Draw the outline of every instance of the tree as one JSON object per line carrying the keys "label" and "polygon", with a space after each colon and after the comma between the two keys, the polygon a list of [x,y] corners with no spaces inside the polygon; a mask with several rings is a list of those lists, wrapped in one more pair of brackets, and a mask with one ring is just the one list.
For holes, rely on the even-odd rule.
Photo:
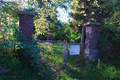
{"label": "tree", "polygon": [[2,1],[0,3],[1,4],[0,7],[0,21],[2,29],[1,28],[0,35],[2,35],[4,39],[5,38],[7,37],[7,38],[11,36],[11,34],[13,34],[15,30],[15,28],[19,27],[18,26],[19,16],[18,18],[17,11],[22,9],[19,7],[18,8],[19,4],[18,3],[10,1],[6,2]]}
{"label": "tree", "polygon": [[[44,36],[43,35],[45,36],[49,34],[53,34],[55,37],[57,30],[58,29],[63,29],[62,26],[61,22],[57,19],[57,14],[55,13],[57,13],[56,9],[60,6],[66,8],[63,4],[63,1],[62,0],[60,0],[57,2],[56,0],[52,1],[51,0],[47,0],[43,2],[37,0],[38,4],[39,5],[43,5],[41,7],[36,10],[35,10],[37,14],[37,16],[34,22],[34,23],[36,27],[35,26],[36,30],[36,35],[35,33],[36,36],[40,35]],[[64,1],[64,2],[68,2],[66,1]]]}
{"label": "tree", "polygon": [[[72,5],[70,6],[72,10],[73,8],[74,13],[69,14],[73,17],[74,21],[72,22],[71,21],[71,26],[75,27],[76,26],[77,26],[78,30],[82,31],[80,30],[83,22],[84,23],[85,23],[89,21],[98,22],[102,22],[103,19],[109,16],[109,14],[111,14],[110,8],[112,7],[107,8],[106,4],[107,4],[105,0],[74,0],[73,2],[72,0]],[[77,23],[72,23],[74,22],[75,22]]]}
{"label": "tree", "polygon": [[18,7],[20,5],[15,2],[7,1],[9,2],[1,2],[0,13],[1,11],[0,15],[1,19],[0,17],[2,25],[9,25],[13,23],[10,23],[14,20],[16,23],[19,19],[17,13],[18,10],[22,10],[20,9],[22,8]]}
{"label": "tree", "polygon": [[[34,24],[35,32],[34,30],[36,38],[38,37],[36,36],[40,37],[45,36],[47,37],[48,34],[53,34],[54,36],[61,35],[61,36],[64,34],[62,33],[63,34],[59,33],[59,31],[57,30],[64,31],[63,29],[65,29],[64,24],[63,26],[61,22],[57,20],[57,14],[56,16],[57,11],[56,10],[59,6],[66,9],[68,8],[64,5],[63,4],[62,0],[59,0],[58,2],[54,0],[55,1],[47,0],[42,1],[44,0],[36,0],[32,1],[34,0],[30,0],[28,1],[27,1],[21,4],[23,4],[24,4],[25,8],[24,6],[24,11],[34,11],[36,13],[34,19]],[[8,12],[6,13],[10,13],[8,14],[14,13],[16,16],[11,15],[15,18],[15,19],[12,20],[15,20],[16,19],[16,22],[13,23],[16,23],[17,22],[19,18],[18,17],[17,12],[13,12],[16,11],[21,10],[19,9],[12,9],[12,13],[10,9],[6,11]],[[2,6],[5,7],[6,7],[6,9],[2,8],[2,9],[6,10],[10,5],[6,6]],[[56,40],[58,40],[58,38],[63,40],[64,39],[59,37],[57,38],[56,36]],[[15,5],[12,7],[18,8],[16,4],[16,6]],[[10,3],[14,3],[17,4],[18,3],[12,2]],[[20,5],[21,3],[20,2],[22,1],[19,1]],[[5,21],[4,19],[3,21]]]}
{"label": "tree", "polygon": [[106,19],[106,22],[109,23],[109,26],[113,26],[114,28],[119,29],[120,27],[120,10],[119,12],[120,6],[120,1],[118,0],[112,0],[110,1],[106,1],[109,3],[108,6],[109,7],[113,7],[113,9],[111,10],[113,13],[110,18]]}

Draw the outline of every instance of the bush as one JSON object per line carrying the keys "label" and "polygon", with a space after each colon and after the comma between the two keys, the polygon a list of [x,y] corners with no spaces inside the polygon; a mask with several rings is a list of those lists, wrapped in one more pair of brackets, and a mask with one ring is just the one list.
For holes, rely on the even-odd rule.
{"label": "bush", "polygon": [[101,25],[100,32],[101,30],[100,35],[99,42],[99,46],[101,53],[101,57],[105,59],[111,60],[115,59],[119,56],[120,56],[119,50],[120,52],[119,47],[120,49],[120,33],[117,29],[112,26],[109,25],[109,26],[104,23],[105,24]]}
{"label": "bush", "polygon": [[[16,37],[10,37],[2,42],[1,44],[0,42],[0,46],[1,60],[5,63],[8,63],[8,61],[10,65],[8,65],[6,64],[7,68],[11,68],[10,69],[11,72],[12,69],[16,69],[14,71],[18,71],[17,75],[18,74],[24,74],[20,71],[24,71],[26,73],[20,78],[24,79],[28,79],[32,78],[33,79],[38,78],[43,80],[46,79],[50,80],[53,79],[52,70],[51,72],[49,66],[44,63],[41,62],[41,59],[40,52],[44,52],[43,48],[34,41],[31,41],[26,38],[25,35],[21,34],[22,33],[18,30]],[[18,70],[16,70],[17,66],[16,65],[18,65],[18,66],[22,65],[22,67],[19,67]],[[14,66],[12,63],[16,64]],[[19,61],[18,63],[15,61]],[[29,72],[31,73],[33,74],[29,74]],[[11,56],[14,58],[9,57]],[[11,63],[9,62],[10,60],[11,62]],[[23,68],[23,70],[20,69]],[[15,67],[13,68],[10,67]],[[24,77],[26,78],[21,78]],[[4,57],[5,55],[5,59]],[[14,73],[13,75],[15,75]],[[15,56],[12,56],[13,55]],[[31,76],[32,75],[34,76]]]}

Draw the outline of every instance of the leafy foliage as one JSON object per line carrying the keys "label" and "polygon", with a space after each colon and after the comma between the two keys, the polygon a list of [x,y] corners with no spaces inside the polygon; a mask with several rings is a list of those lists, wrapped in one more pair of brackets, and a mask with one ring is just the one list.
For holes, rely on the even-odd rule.
{"label": "leafy foliage", "polygon": [[[18,31],[18,34],[16,38],[10,38],[6,40],[2,43],[0,45],[1,46],[0,50],[1,54],[8,56],[8,54],[5,54],[8,52],[15,49],[15,50],[19,50],[20,49],[21,51],[19,52],[23,52],[21,54],[16,52],[15,51],[16,58],[18,54],[19,61],[20,60],[22,60],[22,64],[24,62],[27,64],[23,64],[30,67],[31,67],[36,70],[37,68],[37,73],[39,74],[36,74],[42,78],[40,79],[44,79],[46,78],[50,79],[51,75],[50,71],[46,69],[49,69],[45,64],[41,62],[40,52],[43,52],[43,49],[39,46],[41,45],[37,45],[34,41],[30,42],[23,34]],[[26,63],[29,63],[30,61],[30,66]],[[22,51],[24,48],[25,52],[23,51]],[[29,60],[27,59],[29,56]]]}
{"label": "leafy foliage", "polygon": [[[120,34],[119,29],[120,25],[118,24],[120,23],[119,16],[119,10],[120,6],[119,5],[119,1],[109,0],[101,0],[101,2],[98,2],[98,0],[84,0],[82,1],[74,0],[72,4],[76,6],[71,6],[74,10],[75,14],[72,14],[74,20],[75,21],[71,22],[70,26],[65,24],[65,25],[60,23],[57,19],[56,11],[55,11],[58,6],[62,4],[62,1],[66,2],[67,0],[66,1],[62,0],[58,0],[57,4],[49,0],[43,2],[42,0],[35,0],[35,2],[31,0],[30,0],[31,2],[32,3],[28,2],[28,8],[23,9],[29,11],[34,11],[36,12],[34,25],[35,24],[36,31],[35,35],[47,36],[49,34],[53,34],[56,41],[57,40],[62,40],[67,39],[68,42],[73,42],[73,40],[80,41],[80,37],[81,35],[80,33],[82,22],[86,22],[87,20],[94,21],[99,21],[103,20],[105,15],[106,15],[110,17],[105,19],[102,23],[101,28],[101,33],[99,43],[100,43],[99,47],[104,56],[104,64],[100,64],[100,68],[95,67],[89,68],[70,68],[65,70],[62,75],[60,75],[62,79],[84,79],[82,80],[89,79],[100,79],[120,79],[119,74],[120,74],[119,59]],[[53,44],[52,47],[48,45],[44,46],[37,43],[38,42],[28,40],[25,36],[25,35],[21,34],[20,29],[18,29],[18,23],[17,25],[18,19],[19,19],[16,11],[21,10],[18,6],[20,4],[18,4],[14,2],[8,2],[4,3],[0,3],[0,22],[2,22],[3,29],[1,29],[0,33],[0,37],[4,38],[0,41],[0,67],[4,67],[8,70],[0,75],[0,79],[6,79],[5,76],[13,76],[15,77],[10,80],[17,79],[30,79],[53,80],[54,76],[48,65],[43,61],[42,61],[40,52],[44,54],[42,55],[46,55],[51,58],[51,61],[54,61],[54,57],[51,57],[51,55],[55,55],[52,53],[58,53],[62,51],[58,48],[54,48]],[[109,16],[108,14],[110,11],[112,15]],[[104,4],[105,1],[110,4]],[[63,7],[67,9],[64,5],[60,6]],[[79,74],[82,76],[75,76]],[[38,4],[36,5],[32,4],[34,3]],[[55,58],[56,61],[59,58]],[[45,53],[49,53],[50,54],[45,54]],[[58,55],[55,54],[56,56],[60,56]],[[99,14],[98,10],[100,10]],[[83,15],[88,14],[85,16]],[[19,77],[17,76],[22,75]],[[84,11],[79,11],[82,10]],[[97,18],[99,17],[100,19]],[[6,36],[3,35],[5,34]]]}
{"label": "leafy foliage", "polygon": [[[17,76],[23,73],[20,72],[22,71],[26,71],[25,67],[26,69],[26,67],[30,68],[26,70],[28,70],[27,75],[29,77],[33,77],[31,76],[30,76],[31,74],[29,76],[29,72],[30,73],[35,73],[34,78],[35,80],[35,76],[36,77],[40,79],[49,79],[49,80],[53,79],[52,72],[50,70],[49,66],[48,66],[43,62],[41,62],[40,52],[44,52],[43,48],[34,41],[30,41],[30,40],[26,38],[26,36],[22,34],[18,26],[17,22],[19,18],[18,18],[17,14],[18,13],[13,11],[15,7],[15,10],[21,10],[17,8],[18,4],[13,2],[6,2],[8,3],[3,3],[3,4],[0,10],[2,10],[1,17],[3,18],[0,18],[1,20],[3,29],[1,29],[0,35],[6,34],[6,38],[3,38],[0,43],[0,48],[1,60],[3,63],[1,64],[7,63],[5,62],[10,62],[7,60],[12,60],[9,65],[4,64],[6,65],[5,66],[9,69],[7,70],[12,70],[14,67],[13,63],[17,65],[23,66],[21,67],[18,68],[20,71]],[[25,73],[24,76],[24,77],[19,77],[25,79],[31,79],[26,77],[25,77]],[[6,77],[7,75],[10,76],[8,75],[13,76],[16,74],[8,74],[7,72]],[[22,69],[19,69],[23,67],[24,69],[25,70],[20,70]],[[14,16],[9,14],[13,13],[14,15]],[[15,4],[15,6],[13,5],[12,7],[12,4]],[[11,19],[9,21],[9,18],[13,18]],[[11,57],[11,56],[14,58],[13,60]],[[14,80],[16,78],[15,76]],[[6,4],[11,4],[9,5]],[[17,63],[18,60],[18,65]],[[17,67],[15,70],[16,71]],[[10,21],[10,25],[9,23]],[[3,16],[4,15],[6,16]],[[4,68],[4,65],[3,66]]]}
{"label": "leafy foliage", "polygon": [[119,1],[115,1],[111,0],[112,1],[106,1],[110,4],[107,4],[108,7],[112,7],[112,10],[111,10],[113,14],[112,13],[111,17],[109,17],[103,20],[102,25],[101,23],[100,32],[101,30],[99,41],[99,45],[101,52],[101,57],[103,57],[103,59],[108,60],[106,59],[111,60],[118,58],[118,56],[120,55],[119,52],[120,41],[119,43],[120,39],[120,37],[119,33],[120,35],[119,26],[119,13],[118,9],[120,6],[118,5],[119,3]]}
{"label": "leafy foliage", "polygon": [[105,20],[103,19],[110,16],[108,15],[113,13],[109,10],[113,8],[111,7],[107,7],[107,2],[104,0],[73,0],[71,6],[70,4],[70,8],[74,11],[70,13],[70,14],[73,19],[70,23],[70,27],[74,29],[73,30],[76,28],[79,32],[80,34],[82,30],[82,24],[90,21],[95,22],[102,22],[102,20]]}
{"label": "leafy foliage", "polygon": [[[97,21],[101,22],[101,20],[105,18],[105,16],[106,18],[109,13],[110,12],[105,4],[107,3],[103,0],[99,1],[101,0],[82,0],[84,1],[75,0],[74,2],[73,0],[73,5],[70,6],[77,5],[71,8],[74,9],[74,14],[72,14],[72,16],[75,20],[80,22],[81,21],[83,20],[84,23],[90,21],[95,21],[99,22]],[[104,15],[103,13],[104,11]]]}
{"label": "leafy foliage", "polygon": [[[22,10],[20,9],[22,8],[18,7],[20,5],[14,2],[9,1],[7,2],[1,2],[0,13],[0,21],[2,24],[2,26],[14,24],[14,23],[18,22],[19,19],[17,13],[18,10]],[[15,25],[18,26],[18,25],[19,24]],[[11,16],[11,14],[12,14],[12,15]]]}
{"label": "leafy foliage", "polygon": [[78,43],[80,42],[81,34],[77,32],[79,31],[75,31],[75,32],[71,30],[70,33],[71,34],[66,36],[69,38],[69,39],[71,43],[75,40],[77,44]]}
{"label": "leafy foliage", "polygon": [[26,1],[25,4],[29,6],[27,7],[26,7],[23,9],[28,11],[31,10],[31,11],[35,11],[36,14],[34,20],[35,31],[34,38],[38,39],[42,39],[44,37],[45,40],[47,36],[47,35],[52,34],[54,35],[55,40],[62,40],[66,39],[68,40],[65,33],[68,32],[69,32],[67,27],[66,31],[65,28],[66,25],[62,24],[61,22],[57,20],[57,16],[56,12],[57,13],[56,9],[59,7],[67,9],[67,8],[63,3],[63,2],[67,2],[70,0],[58,0],[60,1],[52,0],[54,1],[48,0],[44,1],[40,0],[37,0],[33,1],[31,0],[27,3]]}

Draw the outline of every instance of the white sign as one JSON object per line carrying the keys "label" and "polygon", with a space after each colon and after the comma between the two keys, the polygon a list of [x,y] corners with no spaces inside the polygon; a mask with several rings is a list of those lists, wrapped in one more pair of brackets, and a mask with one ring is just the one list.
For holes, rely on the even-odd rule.
{"label": "white sign", "polygon": [[80,53],[80,45],[70,45],[70,55],[79,55]]}

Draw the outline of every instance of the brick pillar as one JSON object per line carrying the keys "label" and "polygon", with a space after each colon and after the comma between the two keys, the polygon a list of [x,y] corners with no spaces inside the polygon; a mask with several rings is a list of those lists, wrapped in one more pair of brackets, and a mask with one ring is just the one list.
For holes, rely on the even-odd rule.
{"label": "brick pillar", "polygon": [[27,11],[18,11],[18,14],[20,18],[19,25],[21,28],[22,33],[25,35],[26,35],[27,38],[31,40],[32,40],[33,28],[33,18],[35,14],[35,12]]}
{"label": "brick pillar", "polygon": [[99,29],[100,23],[92,22],[87,22],[89,23],[85,23],[84,25],[86,28],[85,32],[86,38],[85,39],[85,43],[89,43],[89,49],[86,48],[85,51],[85,56],[84,54],[85,58],[85,59],[90,60],[90,59],[94,59],[94,60],[98,59],[99,55],[99,48],[98,50],[99,46],[99,43],[98,45],[99,41],[98,42],[99,38]]}

